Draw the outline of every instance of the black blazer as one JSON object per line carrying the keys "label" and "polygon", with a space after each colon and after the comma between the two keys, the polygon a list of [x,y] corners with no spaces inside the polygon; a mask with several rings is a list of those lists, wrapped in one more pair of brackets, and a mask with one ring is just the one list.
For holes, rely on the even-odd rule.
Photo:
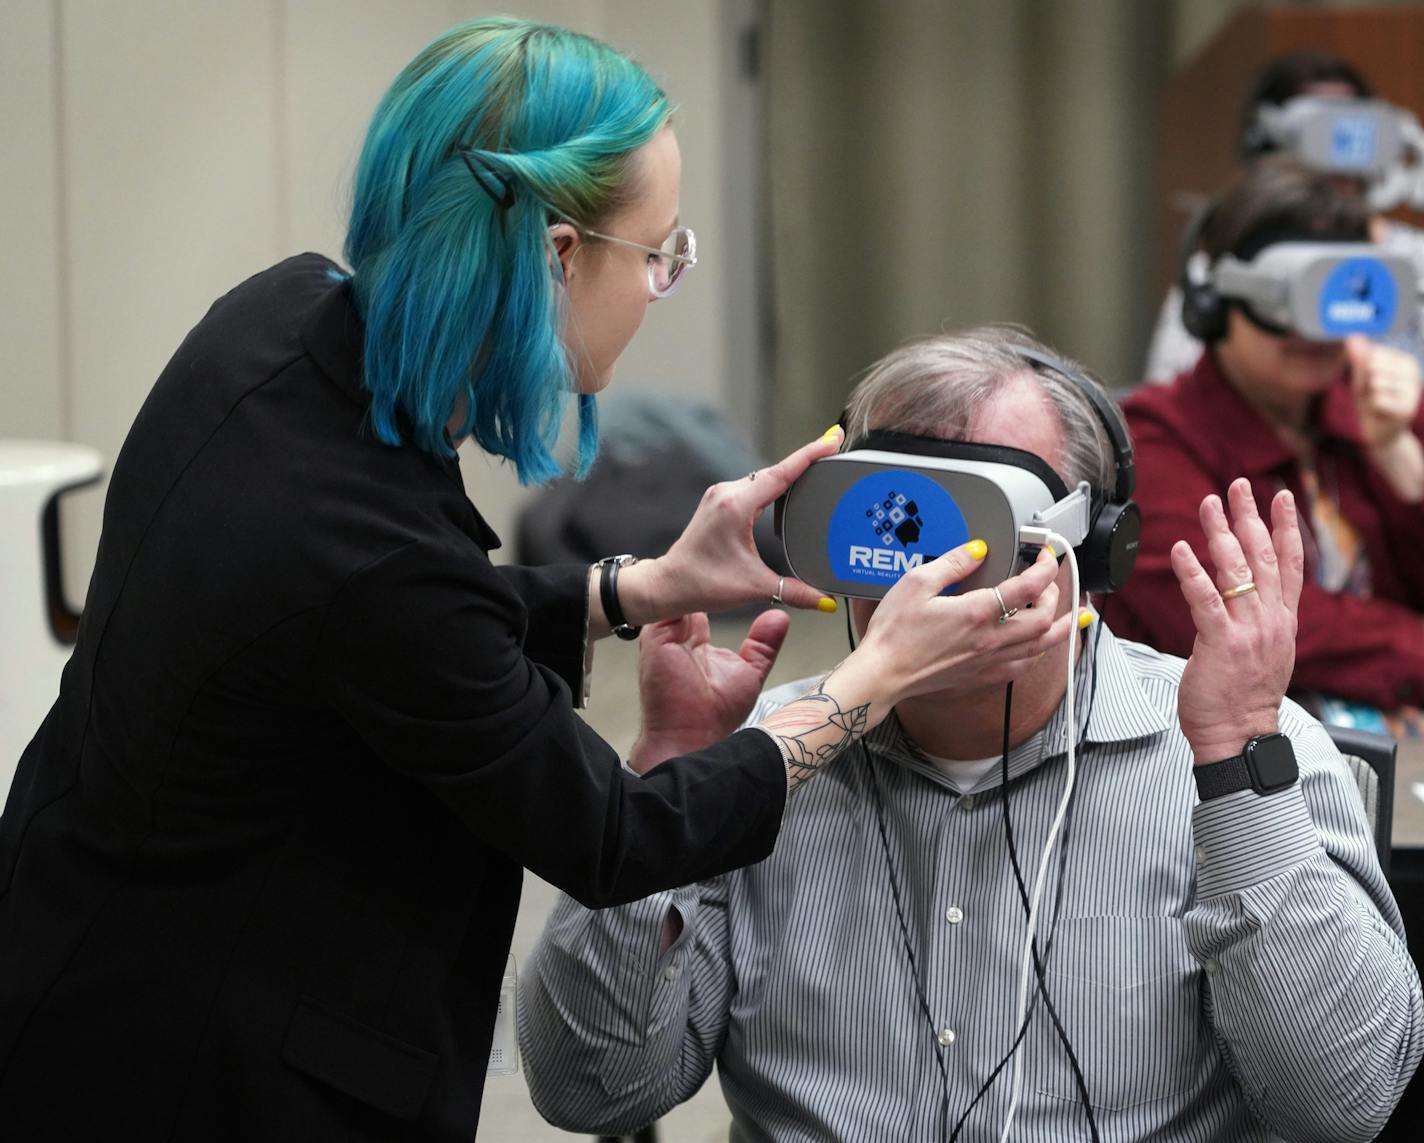
{"label": "black blazer", "polygon": [[307,254],[256,276],[220,300],[184,342],[147,399],[114,466],[96,566],[77,643],[58,700],[23,757],[0,825],[0,1140],[468,1140],[476,1128],[497,995],[526,866],[591,906],[614,904],[763,858],[771,849],[786,795],[783,762],[769,737],[751,730],[637,778],[573,712],[569,689],[580,679],[586,618],[585,567],[494,568],[486,555],[499,542],[465,496],[457,463],[375,441],[360,380],[361,325],[330,262]]}

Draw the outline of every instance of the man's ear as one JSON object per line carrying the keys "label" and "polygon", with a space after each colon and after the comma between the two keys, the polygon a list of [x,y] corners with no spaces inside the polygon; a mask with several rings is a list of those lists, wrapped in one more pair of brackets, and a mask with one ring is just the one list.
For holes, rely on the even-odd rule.
{"label": "man's ear", "polygon": [[[574,257],[583,244],[583,238],[574,226],[565,222],[559,222],[548,226],[549,242],[552,249],[552,258],[557,258],[560,281],[567,283],[572,276]],[[551,261],[551,270],[555,269]]]}

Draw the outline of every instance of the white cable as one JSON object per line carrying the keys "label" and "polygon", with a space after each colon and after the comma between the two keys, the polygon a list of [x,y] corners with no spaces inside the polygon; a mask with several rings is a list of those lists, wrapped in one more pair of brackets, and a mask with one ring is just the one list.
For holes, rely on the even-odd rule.
{"label": "white cable", "polygon": [[[1067,776],[1064,790],[1047,835],[1033,887],[1024,940],[1016,1013],[1010,1032],[1010,1043],[1018,1036],[1026,1016],[1033,946],[1042,894],[1051,855],[1064,819],[1074,786],[1076,774],[1075,742],[1077,730],[1074,705],[1076,656],[1081,608],[1078,567],[1073,549],[1062,536],[1052,532],[1045,541],[1054,551],[1065,550],[1070,567],[1073,605],[1068,648],[1068,667],[1064,723],[1067,735]],[[999,1142],[1007,1143],[1022,1093],[1023,1063],[1027,1051],[1022,1042],[1014,1054],[1010,1100]]]}

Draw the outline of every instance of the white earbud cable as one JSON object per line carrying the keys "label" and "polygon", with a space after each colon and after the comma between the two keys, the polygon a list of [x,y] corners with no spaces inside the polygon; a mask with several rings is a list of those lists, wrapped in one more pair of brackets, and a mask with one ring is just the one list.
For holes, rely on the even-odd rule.
{"label": "white earbud cable", "polygon": [[[1015,1017],[1010,1032],[1011,1041],[1018,1037],[1026,1016],[1033,949],[1042,895],[1051,856],[1064,820],[1074,787],[1076,775],[1075,740],[1076,736],[1075,695],[1076,652],[1081,611],[1079,570],[1073,549],[1061,535],[1054,533],[1048,536],[1047,543],[1055,551],[1066,551],[1070,567],[1073,605],[1068,646],[1068,667],[1064,725],[1067,737],[1067,775],[1064,790],[1048,832],[1034,881],[1025,933]],[[1007,1143],[1022,1093],[1025,1051],[1022,1044],[1014,1056],[1010,1099],[999,1142]]]}

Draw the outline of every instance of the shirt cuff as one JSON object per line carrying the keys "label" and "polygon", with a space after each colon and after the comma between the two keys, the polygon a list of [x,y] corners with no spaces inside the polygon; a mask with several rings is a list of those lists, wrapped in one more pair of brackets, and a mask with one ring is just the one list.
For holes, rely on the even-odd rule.
{"label": "shirt cuff", "polygon": [[592,576],[591,571],[585,578],[585,596],[582,635],[583,646],[582,655],[582,674],[576,705],[577,709],[587,709],[591,695],[591,676],[595,643],[589,637]]}
{"label": "shirt cuff", "polygon": [[1266,797],[1248,789],[1198,804],[1193,811],[1194,854],[1197,867],[1197,896],[1212,897],[1241,891],[1286,872],[1323,850],[1298,783]]}

